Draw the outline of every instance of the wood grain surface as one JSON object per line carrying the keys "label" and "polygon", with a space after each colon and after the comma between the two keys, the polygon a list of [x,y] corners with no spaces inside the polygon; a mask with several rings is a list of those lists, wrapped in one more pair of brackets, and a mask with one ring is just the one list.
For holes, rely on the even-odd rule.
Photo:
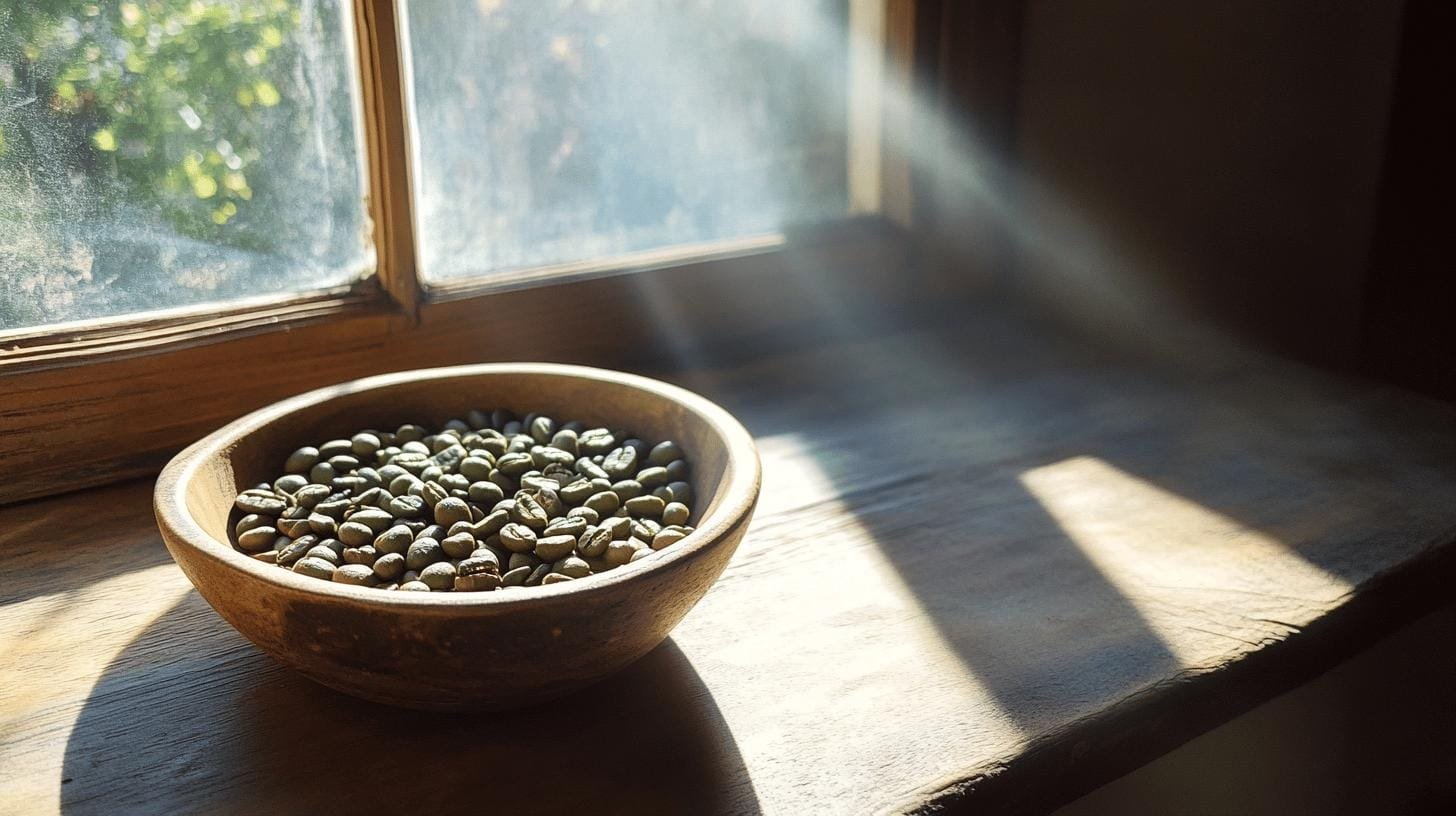
{"label": "wood grain surface", "polygon": [[544,707],[491,716],[416,714],[355,701],[319,687],[263,657],[208,609],[168,559],[150,518],[149,482],[131,483],[0,510],[0,813],[309,812],[735,813],[1034,812],[1067,800],[1330,665],[1449,592],[1456,530],[1456,414],[1398,393],[1248,358],[1180,364],[1052,336],[986,312],[966,315],[957,328],[869,336],[845,326],[840,340],[710,364],[686,351],[679,368],[656,372],[725,405],[754,433],[765,465],[761,507],[733,563],[665,645],[611,680]]}

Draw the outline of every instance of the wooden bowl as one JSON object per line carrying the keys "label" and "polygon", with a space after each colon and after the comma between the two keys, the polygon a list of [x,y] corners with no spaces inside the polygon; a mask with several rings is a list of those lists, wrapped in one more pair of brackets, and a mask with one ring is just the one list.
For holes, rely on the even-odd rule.
{"label": "wooden bowl", "polygon": [[[760,465],[750,434],[722,408],[683,389],[643,377],[592,368],[546,364],[488,364],[412,371],[363,379],[313,391],[254,412],[209,435],[175,457],[161,473],[155,489],[155,515],[169,551],[205,600],[226,620],[260,648],[318,682],[348,694],[388,704],[433,710],[504,709],[541,701],[579,689],[625,667],[657,646],[719,576],[746,530],[760,488]],[[235,550],[228,540],[237,492],[276,477],[291,450],[372,427],[392,428],[409,421],[439,423],[475,408],[499,407],[627,429],[649,441],[676,439],[688,456],[696,502],[693,534],[640,561],[580,580],[510,592],[408,593],[330,583],[259,562]]]}

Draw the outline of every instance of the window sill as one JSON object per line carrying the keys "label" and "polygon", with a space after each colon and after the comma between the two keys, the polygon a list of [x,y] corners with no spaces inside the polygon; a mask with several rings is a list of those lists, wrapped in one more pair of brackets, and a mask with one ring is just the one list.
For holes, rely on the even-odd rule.
{"label": "window sill", "polygon": [[[1451,411],[1395,392],[1262,361],[1242,361],[1214,376],[1051,336],[989,309],[960,314],[956,326],[903,332],[850,331],[793,349],[770,344],[656,372],[723,403],[757,435],[764,462],[764,495],[750,533],[724,576],[661,649],[583,698],[487,719],[412,714],[402,718],[320,688],[264,658],[206,607],[167,558],[151,520],[149,482],[136,482],[8,508],[0,537],[0,652],[8,655],[0,759],[12,783],[0,790],[0,812],[28,813],[92,805],[190,813],[247,801],[254,810],[316,810],[377,803],[377,791],[359,781],[397,773],[398,757],[413,756],[410,795],[439,812],[476,808],[485,797],[500,809],[720,813],[912,811],[964,805],[994,812],[1037,811],[1071,799],[1307,678],[1443,599],[1456,571],[1456,449]],[[570,785],[459,785],[459,781],[537,753],[578,758]],[[315,773],[316,757],[347,753],[356,760],[349,775]]]}

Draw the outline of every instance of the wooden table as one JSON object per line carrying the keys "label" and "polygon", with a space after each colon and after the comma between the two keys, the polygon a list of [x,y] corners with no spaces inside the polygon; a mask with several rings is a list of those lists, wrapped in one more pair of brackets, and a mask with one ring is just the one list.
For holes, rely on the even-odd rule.
{"label": "wooden table", "polygon": [[1456,570],[1456,413],[1401,394],[1244,356],[1178,363],[1055,335],[994,313],[974,313],[950,327],[859,336],[847,326],[839,338],[707,363],[690,360],[660,373],[724,403],[757,435],[766,471],[763,501],[747,540],[718,584],[661,648],[620,676],[570,698],[510,715],[450,716],[394,710],[338,696],[271,662],[215,617],[171,563],[152,525],[149,483],[129,483],[0,510],[0,813],[261,812],[837,813],[1041,810],[1072,798],[1304,679],[1445,598]]}

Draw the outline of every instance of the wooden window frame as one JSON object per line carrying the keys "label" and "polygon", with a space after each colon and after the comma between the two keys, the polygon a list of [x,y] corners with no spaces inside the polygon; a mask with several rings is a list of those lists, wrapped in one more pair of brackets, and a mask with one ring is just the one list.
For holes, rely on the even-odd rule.
{"label": "wooden window frame", "polygon": [[[823,270],[852,284],[841,298],[883,306],[913,302],[924,288],[915,280],[909,162],[878,138],[882,123],[856,102],[854,122],[871,125],[872,138],[850,145],[851,202],[845,219],[784,233],[684,246],[425,286],[418,277],[398,8],[393,0],[352,0],[368,192],[377,260],[376,273],[346,287],[0,333],[0,475],[0,505],[153,473],[182,446],[232,418],[300,390],[388,370],[510,358],[625,364],[664,354],[662,331],[642,320],[644,308],[668,309],[698,344],[796,329],[808,313],[846,307],[823,302]],[[886,47],[851,52],[851,82],[862,82],[880,66],[855,63],[882,59],[909,66],[913,55],[917,0],[850,0],[855,21]],[[543,340],[539,328],[556,316],[574,314],[594,327]]]}

